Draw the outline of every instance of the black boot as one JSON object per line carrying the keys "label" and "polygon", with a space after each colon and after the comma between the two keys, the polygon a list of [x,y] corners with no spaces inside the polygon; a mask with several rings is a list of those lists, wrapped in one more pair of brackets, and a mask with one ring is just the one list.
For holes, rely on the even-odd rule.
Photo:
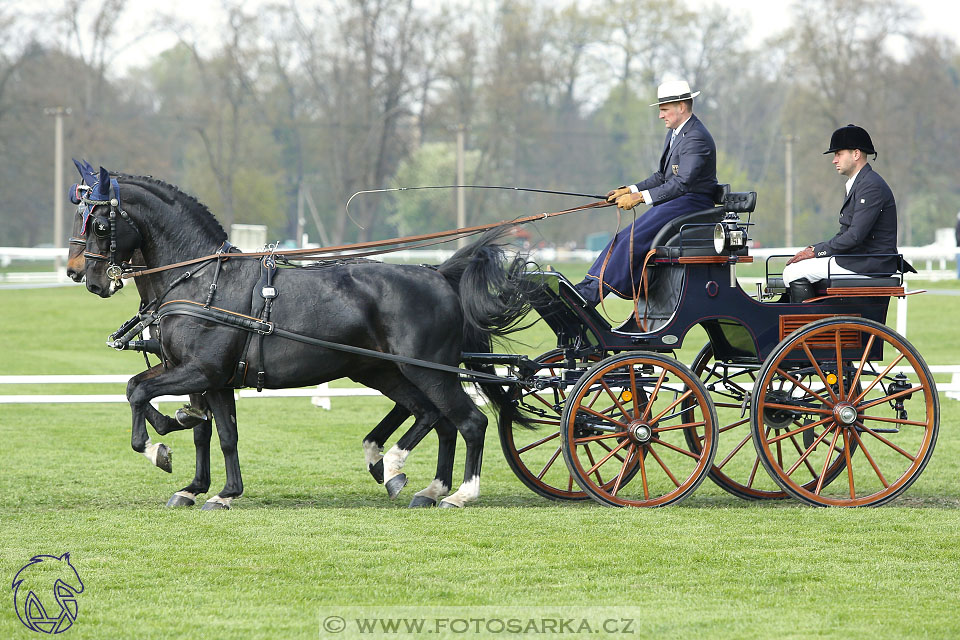
{"label": "black boot", "polygon": [[577,291],[584,299],[591,308],[596,307],[600,302],[599,281],[593,278],[587,277],[579,283],[574,286]]}
{"label": "black boot", "polygon": [[815,289],[813,284],[805,280],[792,281],[789,286],[790,300],[793,303],[800,303],[815,296]]}

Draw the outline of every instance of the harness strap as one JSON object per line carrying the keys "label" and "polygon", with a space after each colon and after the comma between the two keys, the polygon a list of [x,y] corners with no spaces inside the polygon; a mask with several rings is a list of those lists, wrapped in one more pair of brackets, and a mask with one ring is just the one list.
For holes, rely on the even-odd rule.
{"label": "harness strap", "polygon": [[354,354],[456,374],[467,380],[503,383],[515,383],[515,379],[502,377],[475,371],[466,371],[461,368],[409,357],[329,341],[304,335],[278,328],[272,322],[265,322],[253,317],[215,307],[204,308],[201,303],[185,300],[176,300],[162,304],[157,314],[157,322],[170,315],[185,315],[215,322],[228,326],[267,335],[273,335],[311,345]]}
{"label": "harness strap", "polygon": [[[372,255],[413,248],[412,243],[416,243],[443,238],[464,237],[482,232],[496,227],[526,223],[593,208],[608,207],[612,204],[605,201],[600,201],[556,212],[542,213],[519,218],[513,220],[461,228],[427,234],[321,248],[289,249],[291,250],[231,253],[224,257],[259,258],[269,255],[274,255],[297,259],[308,259],[337,254],[347,251],[387,247],[400,244],[411,245],[392,249],[383,249],[373,252],[357,255]],[[122,275],[124,279],[141,276],[214,259],[216,254],[172,264],[134,272],[129,272]]]}

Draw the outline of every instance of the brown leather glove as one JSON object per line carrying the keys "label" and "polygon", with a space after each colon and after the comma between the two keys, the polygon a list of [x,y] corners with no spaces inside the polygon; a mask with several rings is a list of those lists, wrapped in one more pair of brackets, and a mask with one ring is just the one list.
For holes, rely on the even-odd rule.
{"label": "brown leather glove", "polygon": [[785,263],[788,265],[797,262],[813,258],[814,257],[814,250],[812,246],[808,246],[800,251],[794,256]]}
{"label": "brown leather glove", "polygon": [[622,196],[630,193],[629,187],[623,186],[616,189],[609,191],[606,198],[607,202],[614,203]]}
{"label": "brown leather glove", "polygon": [[618,208],[626,210],[630,210],[638,204],[643,203],[643,197],[641,193],[628,193],[621,196],[616,200]]}

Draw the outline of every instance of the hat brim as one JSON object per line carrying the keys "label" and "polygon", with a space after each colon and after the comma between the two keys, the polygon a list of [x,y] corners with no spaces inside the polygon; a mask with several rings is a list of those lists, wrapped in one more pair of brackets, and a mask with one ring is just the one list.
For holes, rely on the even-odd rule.
{"label": "hat brim", "polygon": [[692,93],[688,93],[672,96],[666,96],[658,99],[658,101],[649,105],[650,106],[657,106],[664,104],[692,99],[698,96],[702,92],[698,91]]}

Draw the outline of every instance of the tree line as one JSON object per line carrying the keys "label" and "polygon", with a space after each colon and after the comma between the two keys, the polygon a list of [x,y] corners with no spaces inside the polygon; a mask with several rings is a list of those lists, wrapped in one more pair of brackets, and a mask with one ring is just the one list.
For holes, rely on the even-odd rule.
{"label": "tree line", "polygon": [[[791,21],[757,45],[747,45],[747,18],[719,5],[696,11],[656,0],[597,0],[592,3],[503,0],[485,3],[396,0],[323,0],[256,5],[224,1],[224,23],[200,33],[180,16],[143,17],[138,34],[118,31],[119,16],[135,14],[137,3],[124,0],[67,0],[58,11],[28,14],[0,4],[0,245],[31,246],[53,240],[53,122],[43,108],[61,105],[72,110],[65,122],[66,176],[75,176],[69,156],[82,157],[115,171],[159,177],[204,201],[223,223],[267,223],[271,239],[294,238],[300,228],[315,242],[342,243],[454,228],[456,196],[451,189],[359,195],[346,211],[348,197],[359,190],[456,183],[458,129],[463,131],[465,183],[598,193],[648,176],[659,159],[665,132],[651,103],[661,80],[682,77],[702,93],[694,107],[717,141],[719,181],[760,193],[752,237],[765,246],[785,244],[786,138],[792,137],[793,241],[800,246],[834,232],[844,185],[823,153],[835,128],[853,122],[869,130],[880,155],[872,164],[890,183],[897,198],[902,246],[930,243],[936,228],[954,225],[960,204],[960,160],[954,150],[960,137],[960,61],[956,42],[918,34],[910,7],[899,0],[805,0],[792,5]],[[466,193],[466,222],[471,225],[575,206],[585,200],[493,190]],[[531,228],[535,242],[582,245],[587,233],[616,229],[617,213],[606,209],[560,217]],[[137,57],[137,38],[159,30],[178,34],[176,44],[153,58]]]}

